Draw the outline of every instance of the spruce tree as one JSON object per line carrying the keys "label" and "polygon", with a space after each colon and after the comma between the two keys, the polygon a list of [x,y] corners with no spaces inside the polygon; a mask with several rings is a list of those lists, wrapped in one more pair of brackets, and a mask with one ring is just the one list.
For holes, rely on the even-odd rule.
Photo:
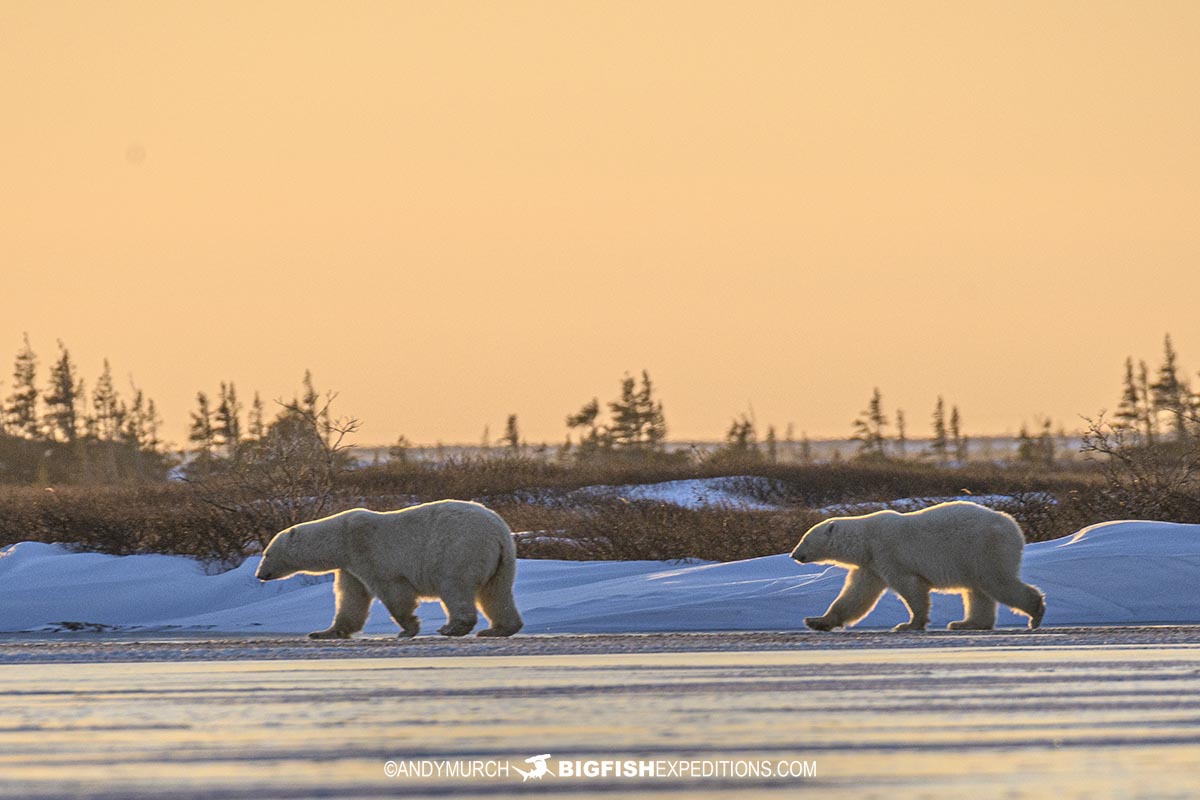
{"label": "spruce tree", "polygon": [[208,396],[205,392],[201,391],[197,393],[197,410],[191,413],[191,425],[189,433],[189,440],[195,445],[198,461],[206,467],[212,459],[215,440],[215,435],[212,412],[210,408]]}
{"label": "spruce tree", "polygon": [[666,440],[667,430],[662,404],[654,399],[651,379],[646,369],[642,371],[642,383],[636,397],[636,406],[638,421],[638,433],[636,445],[643,445],[652,450],[658,450]]}
{"label": "spruce tree", "polygon": [[1022,423],[1021,427],[1018,434],[1018,441],[1016,454],[1017,460],[1023,463],[1035,463],[1038,459],[1037,445],[1030,435],[1026,424]]}
{"label": "spruce tree", "polygon": [[1143,412],[1143,422],[1147,444],[1153,445],[1158,435],[1158,422],[1153,399],[1153,392],[1149,379],[1149,372],[1148,365],[1144,360],[1140,360],[1137,386],[1140,395]]}
{"label": "spruce tree", "polygon": [[726,447],[728,451],[744,455],[757,455],[757,437],[754,423],[744,412],[738,418],[734,418],[726,434]]}
{"label": "spruce tree", "polygon": [[1054,465],[1055,457],[1055,444],[1053,435],[1051,430],[1052,426],[1051,420],[1047,417],[1043,422],[1042,431],[1039,436],[1038,447],[1039,454],[1044,464],[1049,467]]}
{"label": "spruce tree", "polygon": [[951,440],[954,449],[955,459],[959,464],[964,464],[967,460],[967,438],[962,434],[961,427],[961,420],[957,406],[953,406],[950,421],[950,432]]}
{"label": "spruce tree", "polygon": [[1131,357],[1127,357],[1125,361],[1125,370],[1122,396],[1115,413],[1118,426],[1132,429],[1136,428],[1141,424],[1142,413],[1140,393],[1136,384],[1134,374],[1133,361]]}
{"label": "spruce tree", "polygon": [[47,408],[45,414],[45,424],[49,437],[73,444],[78,435],[78,410],[79,400],[83,393],[82,382],[76,380],[74,365],[64,344],[59,340],[60,357],[51,368],[49,387],[43,398]]}
{"label": "spruce tree", "polygon": [[12,392],[5,402],[4,412],[9,432],[14,435],[30,439],[40,438],[38,411],[38,402],[40,395],[36,385],[37,358],[31,347],[27,332],[24,336],[23,348],[17,353],[14,364]]}
{"label": "spruce tree", "polygon": [[580,457],[586,457],[603,445],[604,436],[598,422],[600,408],[598,398],[594,398],[586,404],[576,414],[570,415],[566,418],[566,425],[569,430],[579,430]]}
{"label": "spruce tree", "polygon": [[254,395],[247,422],[247,431],[250,440],[256,443],[261,442],[265,439],[266,429],[264,418],[264,409],[262,400],[257,390]]}
{"label": "spruce tree", "polygon": [[855,434],[853,439],[860,442],[860,455],[880,458],[885,457],[883,429],[888,425],[888,421],[882,410],[881,393],[876,387],[867,407],[854,422]]}
{"label": "spruce tree", "polygon": [[507,417],[505,432],[501,439],[510,452],[514,453],[519,453],[521,448],[521,442],[518,424],[518,419],[516,414],[511,414]]}
{"label": "spruce tree", "polygon": [[136,452],[144,449],[149,438],[147,420],[146,399],[143,392],[134,386],[132,400],[129,406],[125,407],[123,402],[117,412],[121,424],[118,433],[119,439]]}
{"label": "spruce tree", "polygon": [[233,459],[237,457],[242,438],[240,416],[242,408],[238,400],[235,385],[231,382],[227,384],[223,382],[220,385],[220,401],[215,413],[214,435],[217,442],[223,447],[228,458]]}
{"label": "spruce tree", "polygon": [[620,398],[608,404],[611,414],[611,423],[608,428],[610,439],[614,447],[629,448],[638,442],[641,422],[635,379],[627,373],[622,380]]}
{"label": "spruce tree", "polygon": [[906,421],[903,409],[898,409],[896,413],[897,436],[896,441],[896,447],[899,458],[904,459],[906,456],[907,445],[906,428]]}
{"label": "spruce tree", "polygon": [[1171,338],[1169,334],[1164,338],[1164,359],[1158,373],[1158,378],[1150,387],[1155,413],[1169,415],[1174,432],[1176,441],[1182,441],[1186,435],[1186,399],[1191,391],[1180,378],[1176,352],[1174,350]]}
{"label": "spruce tree", "polygon": [[92,425],[96,438],[102,441],[111,442],[116,440],[120,431],[120,418],[119,399],[112,380],[111,369],[108,359],[104,359],[102,372],[92,393]]}
{"label": "spruce tree", "polygon": [[939,394],[933,415],[933,437],[930,444],[930,449],[939,462],[944,464],[947,460],[948,446],[944,402],[943,398]]}

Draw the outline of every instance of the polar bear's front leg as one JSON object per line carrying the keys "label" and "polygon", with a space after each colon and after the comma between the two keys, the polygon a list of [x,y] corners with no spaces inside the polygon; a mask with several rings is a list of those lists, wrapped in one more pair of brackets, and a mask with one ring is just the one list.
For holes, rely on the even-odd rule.
{"label": "polar bear's front leg", "polygon": [[915,574],[894,579],[890,583],[892,589],[896,591],[910,611],[910,621],[896,626],[891,630],[896,631],[924,630],[928,624],[929,618],[931,584]]}
{"label": "polar bear's front leg", "polygon": [[805,624],[814,630],[827,631],[856,622],[870,612],[886,589],[886,584],[880,576],[870,570],[863,568],[853,568],[848,571],[844,585],[839,595],[823,616],[805,618]]}
{"label": "polar bear's front leg", "polygon": [[345,639],[362,630],[369,612],[372,596],[365,586],[356,578],[345,570],[336,570],[334,587],[336,603],[335,617],[331,626],[325,630],[309,633],[309,639]]}

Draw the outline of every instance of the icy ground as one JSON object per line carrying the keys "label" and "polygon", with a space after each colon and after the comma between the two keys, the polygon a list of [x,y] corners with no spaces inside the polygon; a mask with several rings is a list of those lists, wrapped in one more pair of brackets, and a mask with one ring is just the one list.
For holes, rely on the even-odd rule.
{"label": "icy ground", "polygon": [[[1103,631],[1077,642],[1075,629],[981,635],[795,634],[788,650],[455,658],[400,658],[0,665],[0,797],[142,799],[469,797],[647,798],[736,796],[742,798],[890,798],[1196,797],[1200,790],[1200,637],[1181,630],[1165,645],[1138,631],[1142,644],[1106,644]],[[562,763],[603,760],[665,762],[657,777],[564,777]],[[698,777],[678,772],[679,763],[816,764],[811,775],[750,774]],[[473,780],[430,773],[425,778],[396,775],[399,765],[472,761],[504,764],[508,773]],[[548,775],[524,785],[515,769],[537,754],[549,754]],[[923,644],[918,648],[873,646],[896,641]],[[417,644],[391,641],[385,646],[396,652]],[[339,643],[355,650],[380,639]],[[726,634],[732,647],[747,634]],[[866,644],[859,647],[828,647],[833,642]],[[461,650],[481,641],[451,643]]]}
{"label": "icy ground", "polygon": [[[258,559],[253,557],[234,570],[212,576],[191,559],[151,555],[122,557],[72,552],[65,546],[26,542],[0,550],[0,631],[105,630],[187,630],[212,633],[299,633],[326,628],[334,612],[330,581],[302,576],[263,585],[253,577]],[[802,617],[822,613],[841,587],[843,569],[793,563],[786,554],[730,563],[521,561],[518,569],[517,600],[526,621],[525,633],[566,633],[794,630],[802,627]],[[1200,525],[1129,521],[1100,524],[1063,539],[1028,546],[1023,579],[1042,588],[1049,599],[1045,625],[1182,624],[1200,621]],[[908,618],[902,603],[890,592],[859,627],[889,627]],[[956,596],[935,595],[931,626],[940,627],[961,616],[961,600]],[[426,602],[419,611],[426,634],[437,630],[444,618],[439,604]],[[365,632],[381,634],[397,631],[384,609],[377,604]],[[1002,608],[999,625],[1024,625],[1024,619]]]}

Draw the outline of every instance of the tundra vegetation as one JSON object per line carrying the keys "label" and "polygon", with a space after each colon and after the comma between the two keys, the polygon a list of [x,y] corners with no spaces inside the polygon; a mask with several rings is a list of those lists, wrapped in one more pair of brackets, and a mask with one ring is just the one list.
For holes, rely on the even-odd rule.
{"label": "tundra vegetation", "polygon": [[[557,444],[525,442],[516,412],[508,416],[500,439],[460,448],[416,448],[401,434],[392,447],[362,452],[351,447],[360,421],[335,413],[336,393],[318,391],[307,371],[294,398],[265,401],[255,392],[247,405],[231,381],[197,394],[185,446],[165,443],[156,404],[133,383],[119,389],[107,360],[90,390],[62,342],[45,376],[27,337],[18,348],[10,381],[0,388],[0,546],[24,540],[63,542],[110,553],[182,553],[216,564],[233,564],[261,549],[274,533],[295,523],[355,507],[386,510],[443,498],[475,499],[498,511],[516,532],[521,557],[577,559],[739,559],[789,551],[806,528],[830,516],[874,510],[901,498],[913,499],[904,511],[950,498],[988,495],[988,504],[1015,515],[1030,541],[1057,538],[1094,522],[1126,517],[1200,523],[1200,401],[1168,336],[1159,368],[1127,359],[1119,402],[1112,411],[1086,418],[1083,429],[1071,435],[1050,419],[1036,419],[1009,442],[967,437],[960,407],[938,395],[930,403],[931,438],[912,438],[910,413],[888,410],[881,390],[874,388],[862,412],[848,423],[853,436],[839,442],[814,442],[793,423],[760,426],[752,412],[733,414],[720,442],[680,443],[668,440],[667,413],[648,372],[621,377],[612,400],[590,399],[564,417],[565,437]],[[745,499],[744,504],[684,506],[643,497],[620,487],[694,479],[722,479],[722,491]]]}

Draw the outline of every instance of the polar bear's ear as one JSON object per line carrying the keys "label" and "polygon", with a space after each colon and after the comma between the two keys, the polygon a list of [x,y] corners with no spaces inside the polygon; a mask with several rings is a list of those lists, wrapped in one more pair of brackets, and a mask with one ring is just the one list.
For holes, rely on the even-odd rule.
{"label": "polar bear's ear", "polygon": [[828,529],[828,533],[831,534],[834,532],[836,527],[836,523],[831,523]]}

